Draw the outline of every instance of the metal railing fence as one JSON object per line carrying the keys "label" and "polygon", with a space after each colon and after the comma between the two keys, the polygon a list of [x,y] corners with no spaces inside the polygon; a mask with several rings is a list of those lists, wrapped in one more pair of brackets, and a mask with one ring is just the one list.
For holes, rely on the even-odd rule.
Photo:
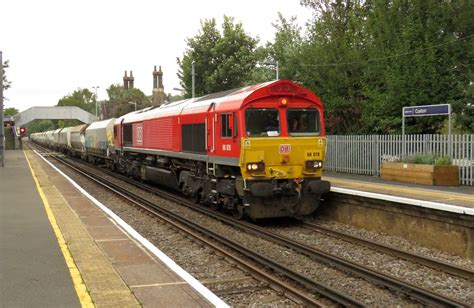
{"label": "metal railing fence", "polygon": [[[324,166],[324,169],[328,171],[369,175],[380,175],[381,161],[390,161],[402,157],[403,148],[402,147],[403,142],[402,135],[327,135],[327,152]],[[452,135],[452,156],[453,164],[459,166],[460,170],[460,184],[465,185],[474,186],[474,135]],[[405,135],[406,145],[406,155],[409,156],[417,154],[431,154],[448,156],[449,152],[449,143],[448,135],[438,135],[425,134],[421,135]]]}

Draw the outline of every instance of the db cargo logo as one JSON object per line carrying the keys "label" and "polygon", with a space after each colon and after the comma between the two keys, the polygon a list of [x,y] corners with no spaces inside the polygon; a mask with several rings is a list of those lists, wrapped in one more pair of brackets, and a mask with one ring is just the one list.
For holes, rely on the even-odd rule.
{"label": "db cargo logo", "polygon": [[281,154],[287,154],[291,152],[291,145],[289,144],[281,144],[280,143],[278,152]]}
{"label": "db cargo logo", "polygon": [[136,128],[137,137],[136,138],[137,144],[143,144],[143,129],[142,125],[138,125]]}

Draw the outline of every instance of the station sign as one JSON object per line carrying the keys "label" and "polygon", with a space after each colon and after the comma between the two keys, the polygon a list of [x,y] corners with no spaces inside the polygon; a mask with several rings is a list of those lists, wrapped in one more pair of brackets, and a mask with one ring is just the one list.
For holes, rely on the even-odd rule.
{"label": "station sign", "polygon": [[452,157],[452,151],[453,147],[452,142],[452,137],[451,130],[452,132],[451,109],[451,104],[439,104],[435,105],[427,105],[423,106],[403,107],[402,110],[402,154],[404,158],[406,154],[405,124],[405,118],[408,117],[431,116],[440,115],[448,115],[448,138],[449,142],[448,149],[448,153],[449,157]]}
{"label": "station sign", "polygon": [[423,116],[444,115],[450,115],[449,104],[439,104],[437,105],[429,105],[421,106],[407,107],[403,107],[403,116],[406,117]]}

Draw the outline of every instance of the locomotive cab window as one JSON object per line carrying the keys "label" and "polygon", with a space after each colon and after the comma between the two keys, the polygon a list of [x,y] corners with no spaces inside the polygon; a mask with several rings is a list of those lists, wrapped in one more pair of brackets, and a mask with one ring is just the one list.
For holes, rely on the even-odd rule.
{"label": "locomotive cab window", "polygon": [[247,135],[252,137],[273,136],[280,136],[280,118],[278,109],[270,108],[250,108],[245,111],[245,123],[246,127]]}
{"label": "locomotive cab window", "polygon": [[233,123],[232,119],[231,114],[221,114],[221,137],[224,138],[228,138],[232,137],[232,127]]}
{"label": "locomotive cab window", "polygon": [[317,135],[320,133],[319,116],[319,111],[315,109],[294,109],[287,109],[288,133],[293,136],[308,136]]}

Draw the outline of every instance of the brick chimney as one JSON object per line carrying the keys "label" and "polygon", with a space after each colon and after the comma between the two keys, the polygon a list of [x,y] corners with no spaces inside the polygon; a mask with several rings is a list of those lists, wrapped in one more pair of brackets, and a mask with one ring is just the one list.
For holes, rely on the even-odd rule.
{"label": "brick chimney", "polygon": [[134,88],[134,80],[133,73],[134,72],[130,71],[130,76],[127,75],[127,71],[125,69],[125,73],[123,79],[124,89],[130,89]]}
{"label": "brick chimney", "polygon": [[154,106],[158,106],[164,103],[166,98],[166,96],[164,92],[163,81],[163,73],[160,65],[158,72],[156,69],[156,65],[154,66],[153,77],[153,82],[152,99],[152,103]]}
{"label": "brick chimney", "polygon": [[153,77],[153,89],[155,89],[159,86],[157,86],[158,82],[158,71],[156,69],[156,65],[154,66]]}
{"label": "brick chimney", "polygon": [[163,82],[163,73],[160,65],[159,67],[159,71],[157,72],[158,82],[158,87],[159,89],[163,89],[164,91]]}
{"label": "brick chimney", "polygon": [[129,88],[128,81],[127,71],[125,69],[125,71],[123,79],[123,85],[124,89],[128,89]]}
{"label": "brick chimney", "polygon": [[133,73],[134,72],[130,71],[129,84],[129,88],[133,89],[134,87],[134,80]]}

